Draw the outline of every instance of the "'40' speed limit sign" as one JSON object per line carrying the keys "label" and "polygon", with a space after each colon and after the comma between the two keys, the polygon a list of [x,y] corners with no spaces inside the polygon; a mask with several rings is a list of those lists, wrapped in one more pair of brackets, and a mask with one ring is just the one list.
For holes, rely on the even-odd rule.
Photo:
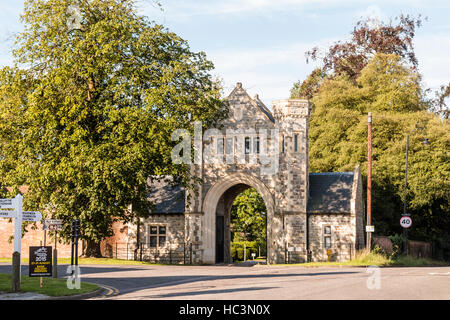
{"label": "'40' speed limit sign", "polygon": [[408,228],[412,225],[412,221],[411,217],[407,216],[402,216],[402,218],[400,220],[400,225],[404,228]]}

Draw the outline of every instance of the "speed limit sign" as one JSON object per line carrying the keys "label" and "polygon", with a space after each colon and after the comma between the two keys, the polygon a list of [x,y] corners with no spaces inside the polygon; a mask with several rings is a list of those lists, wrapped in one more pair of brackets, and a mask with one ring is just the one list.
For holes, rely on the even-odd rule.
{"label": "speed limit sign", "polygon": [[410,216],[402,216],[402,218],[400,220],[400,225],[404,228],[409,228],[412,224],[412,220]]}

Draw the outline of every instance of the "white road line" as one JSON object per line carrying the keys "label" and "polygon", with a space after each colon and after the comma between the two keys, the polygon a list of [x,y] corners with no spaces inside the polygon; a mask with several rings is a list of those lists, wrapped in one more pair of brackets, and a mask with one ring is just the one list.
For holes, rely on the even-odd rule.
{"label": "white road line", "polygon": [[450,272],[446,272],[448,273],[428,273],[431,275],[450,275]]}

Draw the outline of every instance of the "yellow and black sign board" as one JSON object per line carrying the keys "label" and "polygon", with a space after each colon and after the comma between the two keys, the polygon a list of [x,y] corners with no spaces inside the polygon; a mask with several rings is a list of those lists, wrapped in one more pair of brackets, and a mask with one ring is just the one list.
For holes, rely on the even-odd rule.
{"label": "yellow and black sign board", "polygon": [[35,247],[29,247],[29,277],[52,277],[52,246],[37,246]]}

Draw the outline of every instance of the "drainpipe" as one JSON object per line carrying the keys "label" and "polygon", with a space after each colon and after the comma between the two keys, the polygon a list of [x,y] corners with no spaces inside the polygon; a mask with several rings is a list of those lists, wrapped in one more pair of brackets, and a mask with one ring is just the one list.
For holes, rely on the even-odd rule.
{"label": "drainpipe", "polygon": [[306,244],[307,258],[307,262],[310,262],[311,258],[310,251],[310,246],[309,229],[309,213],[306,209]]}

